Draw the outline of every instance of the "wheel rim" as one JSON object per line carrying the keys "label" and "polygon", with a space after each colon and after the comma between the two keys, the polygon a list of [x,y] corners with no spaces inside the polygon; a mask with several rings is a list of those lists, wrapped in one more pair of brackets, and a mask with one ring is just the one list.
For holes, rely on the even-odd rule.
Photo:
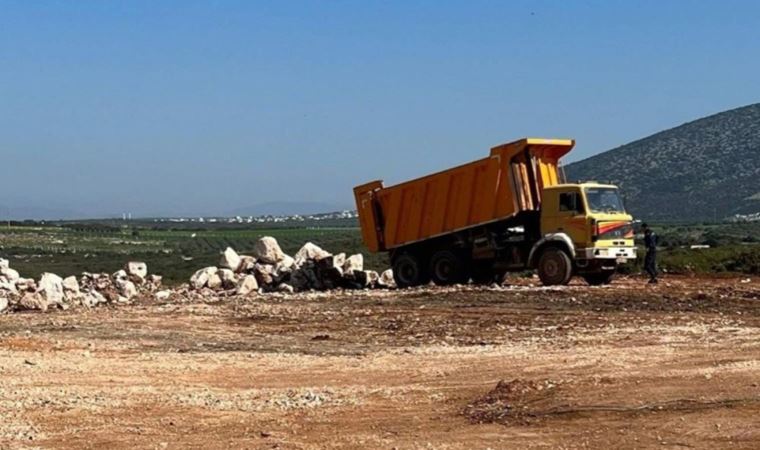
{"label": "wheel rim", "polygon": [[556,258],[553,254],[552,256],[546,259],[544,266],[544,271],[549,278],[555,278],[559,276],[560,270],[560,265]]}
{"label": "wheel rim", "polygon": [[454,266],[453,262],[447,259],[442,258],[436,262],[435,267],[435,274],[438,279],[447,281],[451,279],[454,272]]}
{"label": "wheel rim", "polygon": [[416,280],[417,276],[417,269],[414,264],[408,261],[404,261],[399,268],[399,277],[403,282],[411,284]]}

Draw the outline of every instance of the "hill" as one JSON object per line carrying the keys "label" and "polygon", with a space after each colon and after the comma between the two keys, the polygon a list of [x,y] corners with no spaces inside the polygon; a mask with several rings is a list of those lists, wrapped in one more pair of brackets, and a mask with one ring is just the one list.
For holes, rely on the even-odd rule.
{"label": "hill", "polygon": [[611,181],[621,186],[628,210],[640,219],[670,221],[708,221],[727,218],[736,214],[746,214],[760,211],[760,103],[723,112],[687,123],[566,166],[568,180],[588,180]]}

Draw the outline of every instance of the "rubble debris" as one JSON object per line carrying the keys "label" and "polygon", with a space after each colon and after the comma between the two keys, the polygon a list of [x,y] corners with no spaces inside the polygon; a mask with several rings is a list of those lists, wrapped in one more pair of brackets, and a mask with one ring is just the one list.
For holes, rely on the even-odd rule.
{"label": "rubble debris", "polygon": [[0,312],[5,311],[11,312],[20,310],[37,311],[46,311],[54,307],[65,310],[73,306],[91,307],[112,302],[128,302],[142,294],[158,291],[163,277],[148,273],[146,264],[139,262],[127,262],[125,268],[110,275],[103,273],[82,273],[79,279],[75,276],[62,277],[53,273],[43,273],[38,281],[18,276],[18,272],[12,269],[8,261],[0,258],[0,270],[5,274],[0,276]]}
{"label": "rubble debris", "polygon": [[222,255],[219,268],[209,267],[197,271],[190,279],[190,288],[196,291],[207,289],[243,295],[247,295],[254,292],[298,292],[340,289],[395,288],[392,271],[388,270],[381,275],[374,271],[364,269],[364,255],[356,254],[347,257],[345,253],[331,253],[311,242],[305,243],[293,257],[284,253],[274,237],[263,237],[256,242],[253,250],[254,256],[241,256],[232,248],[227,248]]}

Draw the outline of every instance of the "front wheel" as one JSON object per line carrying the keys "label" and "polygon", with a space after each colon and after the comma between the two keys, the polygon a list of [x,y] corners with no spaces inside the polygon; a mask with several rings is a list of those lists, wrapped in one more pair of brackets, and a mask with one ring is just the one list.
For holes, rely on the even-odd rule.
{"label": "front wheel", "polygon": [[558,285],[564,285],[568,284],[572,276],[572,262],[569,255],[566,252],[554,247],[549,247],[542,252],[538,262],[538,275],[543,284],[547,286]]}

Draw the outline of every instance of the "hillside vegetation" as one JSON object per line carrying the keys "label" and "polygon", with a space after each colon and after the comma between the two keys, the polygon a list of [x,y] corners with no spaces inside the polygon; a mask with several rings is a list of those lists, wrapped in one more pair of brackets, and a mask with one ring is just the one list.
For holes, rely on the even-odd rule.
{"label": "hillside vegetation", "polygon": [[662,221],[705,221],[720,220],[736,214],[748,214],[760,211],[760,103],[713,115],[664,131],[567,166],[566,171],[569,180],[589,180],[612,181],[622,188],[627,207],[637,218]]}

